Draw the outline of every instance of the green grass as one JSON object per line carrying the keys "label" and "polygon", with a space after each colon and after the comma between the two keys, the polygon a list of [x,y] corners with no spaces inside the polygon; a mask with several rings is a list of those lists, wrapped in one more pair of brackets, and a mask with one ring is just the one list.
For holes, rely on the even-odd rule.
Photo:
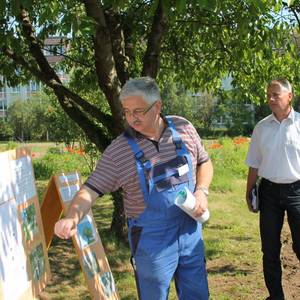
{"label": "green grass", "polygon": [[28,142],[23,143],[13,142],[0,142],[0,152],[16,148],[17,147],[21,147],[25,146],[30,148],[33,153],[37,153],[41,156],[43,156],[47,151],[50,147],[57,147],[63,149],[63,144],[59,144],[52,142],[31,143],[26,143]]}
{"label": "green grass", "polygon": [[[209,207],[211,214],[210,220],[205,224],[203,231],[206,249],[207,266],[211,300],[243,300],[262,299],[267,296],[263,281],[258,225],[258,215],[248,212],[244,199],[247,169],[244,162],[248,144],[234,145],[230,139],[226,138],[217,142],[222,146],[216,150],[208,147],[215,169],[215,174],[209,198]],[[71,242],[54,238],[49,251],[49,257],[52,274],[52,279],[42,294],[40,299],[55,300],[69,299],[74,300],[91,299],[76,255]],[[129,261],[130,253],[127,243],[117,241],[110,231],[110,225],[113,208],[110,196],[104,196],[96,202],[93,208],[94,218],[112,270],[121,299],[126,300],[137,299],[135,284],[132,269]],[[38,164],[53,170],[50,172],[62,171],[71,167],[70,160],[66,160],[62,155],[49,156],[45,150],[42,157],[34,158],[35,169]],[[37,187],[40,200],[48,181],[43,176],[38,176]],[[176,300],[174,283],[171,284],[169,300]],[[76,159],[78,170],[84,166],[84,162]],[[41,170],[46,171],[42,168],[35,174],[40,175]]]}

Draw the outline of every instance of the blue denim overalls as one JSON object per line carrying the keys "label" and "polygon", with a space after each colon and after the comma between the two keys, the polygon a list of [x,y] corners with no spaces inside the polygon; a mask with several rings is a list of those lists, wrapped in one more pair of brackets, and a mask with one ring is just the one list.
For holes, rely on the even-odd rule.
{"label": "blue denim overalls", "polygon": [[176,194],[186,186],[193,192],[194,187],[191,157],[187,149],[170,118],[166,117],[167,124],[172,133],[172,137],[176,150],[177,157],[167,162],[153,166],[149,160],[148,161],[131,135],[124,133],[135,156],[137,170],[146,205],[144,212],[137,218],[128,220],[128,231],[132,257],[132,262],[135,272],[137,287],[140,300],[167,300],[171,278],[174,276],[177,293],[180,300],[207,300],[209,296],[201,224],[190,217],[174,204]]}

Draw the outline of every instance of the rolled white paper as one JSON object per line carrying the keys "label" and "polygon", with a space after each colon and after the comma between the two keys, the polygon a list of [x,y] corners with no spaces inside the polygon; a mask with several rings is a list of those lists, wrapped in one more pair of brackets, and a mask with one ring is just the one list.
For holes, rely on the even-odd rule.
{"label": "rolled white paper", "polygon": [[209,211],[207,208],[205,211],[200,217],[194,217],[193,213],[194,207],[195,209],[196,200],[194,196],[186,186],[184,189],[177,193],[175,200],[175,204],[198,222],[203,223],[207,221],[209,219],[210,215]]}

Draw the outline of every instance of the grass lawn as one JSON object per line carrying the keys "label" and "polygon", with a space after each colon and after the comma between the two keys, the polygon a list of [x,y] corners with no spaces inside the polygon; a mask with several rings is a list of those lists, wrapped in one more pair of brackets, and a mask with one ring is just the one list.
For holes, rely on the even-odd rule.
{"label": "grass lawn", "polygon": [[[208,276],[211,296],[211,300],[254,299],[262,299],[266,294],[263,283],[258,226],[258,215],[249,213],[244,202],[244,194],[245,180],[234,180],[233,191],[224,193],[212,192],[209,199],[211,216],[209,222],[205,225],[203,230],[206,249]],[[53,279],[42,295],[42,299],[60,300],[67,299],[90,299],[86,286],[85,281],[72,245],[71,241],[63,241],[55,238],[49,252],[49,256]],[[129,260],[130,254],[127,244],[119,243],[110,235],[110,223],[112,211],[112,205],[109,195],[98,200],[93,209],[94,216],[116,283],[121,299],[128,300],[137,299],[132,269]],[[172,284],[169,299],[176,300],[174,284]]]}

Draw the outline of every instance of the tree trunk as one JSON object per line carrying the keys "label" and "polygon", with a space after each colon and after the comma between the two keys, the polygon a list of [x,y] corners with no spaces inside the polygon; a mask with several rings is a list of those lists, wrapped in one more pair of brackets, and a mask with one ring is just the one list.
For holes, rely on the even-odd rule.
{"label": "tree trunk", "polygon": [[114,208],[112,220],[111,225],[111,230],[116,236],[118,240],[123,241],[127,241],[127,227],[123,203],[123,196],[121,190],[112,193]]}

